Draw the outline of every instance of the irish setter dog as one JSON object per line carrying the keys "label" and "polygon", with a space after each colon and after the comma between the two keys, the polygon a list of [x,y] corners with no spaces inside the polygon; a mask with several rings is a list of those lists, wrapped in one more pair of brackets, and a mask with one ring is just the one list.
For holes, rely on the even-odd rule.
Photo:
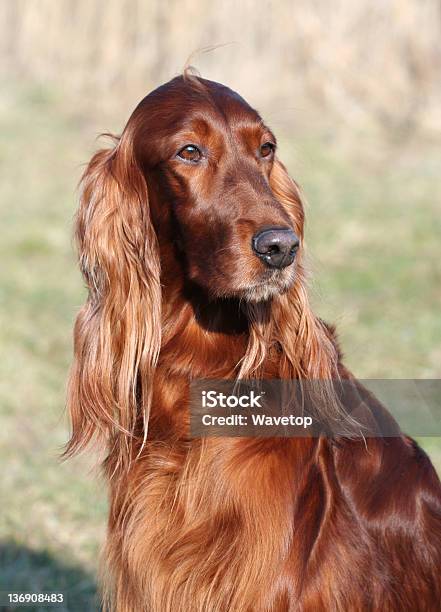
{"label": "irish setter dog", "polygon": [[[104,470],[111,490],[103,585],[107,608],[121,612],[226,612],[433,611],[441,609],[441,484],[428,458],[415,442],[401,434],[391,438],[313,437],[190,437],[188,407],[190,382],[199,379],[281,379],[330,381],[353,378],[342,363],[334,332],[311,312],[305,285],[303,232],[304,214],[299,189],[277,156],[276,138],[257,113],[235,92],[220,84],[184,73],[147,95],[135,109],[120,137],[109,148],[95,153],[84,174],[76,230],[81,268],[90,294],[75,324],[74,360],[67,397],[73,432],[66,453],[72,454],[99,439],[107,448]],[[382,408],[373,397],[369,409],[374,417]],[[327,410],[335,410],[335,403],[328,396]]]}

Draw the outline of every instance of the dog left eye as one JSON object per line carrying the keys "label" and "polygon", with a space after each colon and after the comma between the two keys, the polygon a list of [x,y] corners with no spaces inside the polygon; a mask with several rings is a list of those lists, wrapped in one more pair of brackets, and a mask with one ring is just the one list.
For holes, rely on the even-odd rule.
{"label": "dog left eye", "polygon": [[202,154],[199,148],[194,145],[187,145],[181,149],[177,154],[178,157],[186,161],[190,161],[195,162],[200,161]]}
{"label": "dog left eye", "polygon": [[274,152],[275,148],[275,147],[274,143],[270,142],[266,142],[260,146],[260,153],[261,157],[268,157]]}

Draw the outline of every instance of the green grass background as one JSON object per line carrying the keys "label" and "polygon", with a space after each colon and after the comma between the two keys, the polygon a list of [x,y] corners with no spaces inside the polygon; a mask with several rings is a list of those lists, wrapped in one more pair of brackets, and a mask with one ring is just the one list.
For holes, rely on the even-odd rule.
{"label": "green grass background", "polygon": [[[0,162],[2,179],[0,185],[0,293],[2,358],[0,364],[0,459],[3,473],[0,482],[0,590],[61,591],[68,595],[66,610],[95,610],[97,556],[103,537],[106,513],[105,489],[92,468],[93,460],[84,457],[60,464],[59,452],[67,436],[64,408],[65,383],[71,356],[71,334],[74,317],[85,297],[71,242],[72,220],[76,206],[76,186],[84,163],[95,148],[94,136],[100,131],[121,129],[126,117],[120,116],[111,123],[87,119],[45,88],[19,86],[3,88],[0,97]],[[307,199],[307,241],[314,278],[311,289],[317,312],[337,324],[348,366],[360,377],[399,378],[441,378],[441,274],[440,257],[441,220],[440,149],[423,139],[379,145],[374,135],[368,132],[347,142],[335,143],[328,133],[307,137],[284,129],[281,135],[282,158],[303,186]],[[421,442],[428,449],[435,464],[441,469],[441,440],[424,438]]]}

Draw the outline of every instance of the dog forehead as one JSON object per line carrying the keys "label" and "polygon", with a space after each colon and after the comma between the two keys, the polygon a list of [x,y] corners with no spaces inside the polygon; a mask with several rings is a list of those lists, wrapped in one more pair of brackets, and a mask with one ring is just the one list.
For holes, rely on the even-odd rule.
{"label": "dog forehead", "polygon": [[154,121],[157,126],[160,122],[167,125],[185,122],[194,117],[204,117],[208,120],[222,121],[227,124],[232,124],[245,121],[258,124],[262,122],[258,113],[237,92],[222,84],[202,78],[179,76],[160,86],[147,95],[139,105]]}
{"label": "dog forehead", "polygon": [[253,121],[261,121],[260,117],[257,111],[238,93],[225,85],[212,81],[204,79],[200,79],[199,81],[207,91],[209,100],[214,108],[220,113],[224,115],[225,119],[228,121],[238,115]]}
{"label": "dog forehead", "polygon": [[243,138],[252,137],[261,132],[264,125],[258,113],[237,93],[226,86],[216,82],[194,77],[186,78],[181,76],[175,78],[152,91],[141,101],[133,113],[126,128],[134,133],[136,154],[143,164],[153,165],[170,156],[170,149],[176,145],[176,135],[188,133],[189,139],[195,133],[204,139],[209,139],[215,144],[228,133],[228,138]]}

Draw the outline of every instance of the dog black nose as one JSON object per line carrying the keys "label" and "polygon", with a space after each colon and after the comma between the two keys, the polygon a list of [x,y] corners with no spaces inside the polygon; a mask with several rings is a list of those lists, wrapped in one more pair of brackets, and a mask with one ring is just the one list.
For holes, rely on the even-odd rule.
{"label": "dog black nose", "polygon": [[252,242],[252,246],[255,253],[269,267],[281,269],[290,265],[294,260],[297,251],[299,247],[299,240],[295,233],[290,229],[278,228],[272,228],[260,232],[254,235]]}

